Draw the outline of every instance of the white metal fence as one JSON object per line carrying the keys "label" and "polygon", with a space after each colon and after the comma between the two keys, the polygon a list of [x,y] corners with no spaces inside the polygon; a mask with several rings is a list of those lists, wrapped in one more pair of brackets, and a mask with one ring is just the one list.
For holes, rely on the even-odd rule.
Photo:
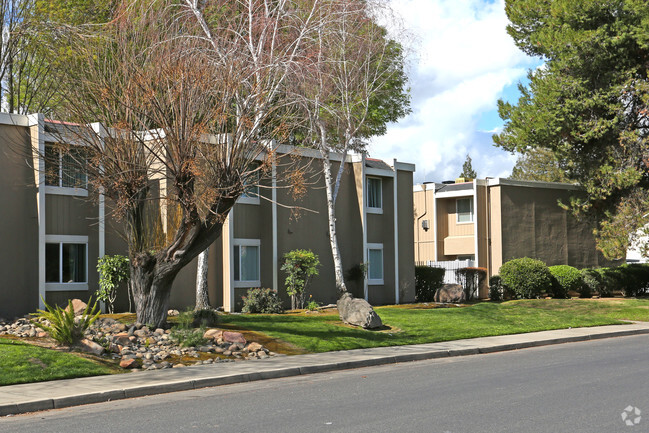
{"label": "white metal fence", "polygon": [[449,284],[460,284],[463,283],[457,279],[456,270],[468,267],[472,267],[476,266],[475,261],[473,260],[457,260],[455,261],[428,261],[421,263],[426,266],[433,267],[441,268],[445,269],[444,283]]}

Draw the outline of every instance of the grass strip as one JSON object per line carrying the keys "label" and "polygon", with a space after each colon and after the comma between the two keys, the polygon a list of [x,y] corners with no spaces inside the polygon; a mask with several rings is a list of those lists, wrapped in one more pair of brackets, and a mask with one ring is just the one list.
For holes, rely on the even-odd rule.
{"label": "grass strip", "polygon": [[221,316],[222,322],[227,323],[233,327],[265,333],[271,337],[282,340],[311,352],[322,352],[362,348],[427,343],[499,335],[523,333],[546,330],[619,324],[624,320],[649,321],[649,300],[625,299],[595,300],[565,299],[544,299],[511,301],[499,303],[483,302],[459,308],[428,308],[424,306],[388,306],[375,308],[385,324],[384,330],[371,331],[345,326],[335,314],[225,315]]}
{"label": "grass strip", "polygon": [[118,372],[115,368],[69,353],[43,348],[12,339],[0,338],[0,385],[5,385],[90,376],[104,375]]}

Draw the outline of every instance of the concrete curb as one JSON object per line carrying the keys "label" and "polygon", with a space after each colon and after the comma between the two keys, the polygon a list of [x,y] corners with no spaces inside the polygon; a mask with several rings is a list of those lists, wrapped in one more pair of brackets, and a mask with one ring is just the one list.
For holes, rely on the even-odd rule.
{"label": "concrete curb", "polygon": [[649,324],[639,324],[547,331],[407,346],[396,346],[274,358],[263,360],[137,373],[136,375],[103,376],[0,387],[0,416],[12,415],[158,394],[255,381],[406,362],[508,351],[535,347],[634,335],[649,334]]}

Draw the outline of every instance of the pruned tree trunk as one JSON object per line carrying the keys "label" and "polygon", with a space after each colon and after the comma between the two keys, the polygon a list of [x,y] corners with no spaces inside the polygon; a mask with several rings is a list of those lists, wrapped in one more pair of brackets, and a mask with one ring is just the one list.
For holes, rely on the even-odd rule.
{"label": "pruned tree trunk", "polygon": [[208,271],[209,263],[208,265],[209,247],[199,254],[198,259],[196,282],[196,297],[195,310],[210,309],[208,290]]}
{"label": "pruned tree trunk", "polygon": [[[137,319],[139,322],[156,328],[164,326],[166,322],[170,294],[173,281],[178,271],[169,273],[159,274],[156,271],[156,266],[150,266],[150,264],[141,264],[137,263],[131,266],[131,278]],[[156,259],[150,258],[150,262]]]}

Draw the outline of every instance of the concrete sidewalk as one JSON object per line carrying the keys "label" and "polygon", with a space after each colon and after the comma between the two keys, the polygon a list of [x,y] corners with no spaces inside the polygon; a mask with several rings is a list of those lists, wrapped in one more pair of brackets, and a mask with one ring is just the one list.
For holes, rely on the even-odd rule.
{"label": "concrete sidewalk", "polygon": [[29,384],[12,385],[0,387],[0,416],[52,409],[150,395],[259,380],[410,361],[469,355],[588,340],[642,334],[649,334],[649,322],[631,324],[547,331],[512,335],[487,337],[416,345],[363,349],[315,354],[278,357],[261,360],[215,364],[114,375],[62,380]]}

